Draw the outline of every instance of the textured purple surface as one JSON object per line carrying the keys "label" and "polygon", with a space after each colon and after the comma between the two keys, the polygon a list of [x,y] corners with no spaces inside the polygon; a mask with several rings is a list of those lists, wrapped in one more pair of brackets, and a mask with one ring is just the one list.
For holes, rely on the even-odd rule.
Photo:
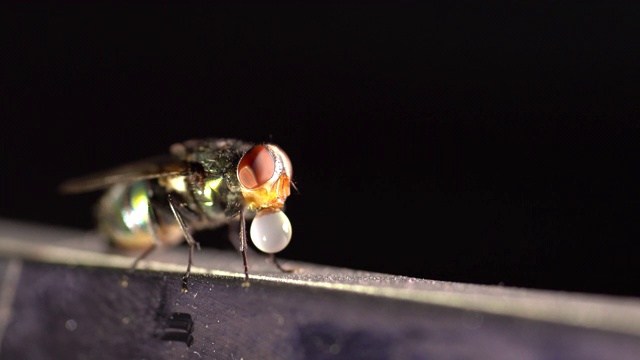
{"label": "textured purple surface", "polygon": [[[128,276],[128,287],[124,288],[119,284],[124,271],[104,268],[75,267],[27,262],[23,266],[13,306],[12,318],[7,327],[0,351],[2,359],[202,359],[564,359],[636,359],[640,351],[640,342],[637,337],[528,320],[337,291],[255,280],[250,287],[241,287],[241,279],[195,275],[189,293],[180,293],[180,275],[138,271]],[[193,321],[191,332],[176,316]],[[193,337],[191,345],[187,345],[189,335]],[[171,329],[172,314],[175,321]]]}
{"label": "textured purple surface", "polygon": [[[133,258],[105,251],[105,243],[94,235],[71,230],[0,220],[0,359],[226,359],[636,359],[640,351],[640,299],[447,282],[398,276],[296,262],[285,260],[284,265],[297,267],[301,272],[284,274],[258,254],[250,253],[251,286],[243,287],[242,262],[238,253],[206,250],[196,252],[194,273],[189,284],[190,291],[182,294],[180,284],[187,253],[185,247],[154,252],[137,272],[127,272]],[[123,287],[121,281],[126,274],[127,286]]]}

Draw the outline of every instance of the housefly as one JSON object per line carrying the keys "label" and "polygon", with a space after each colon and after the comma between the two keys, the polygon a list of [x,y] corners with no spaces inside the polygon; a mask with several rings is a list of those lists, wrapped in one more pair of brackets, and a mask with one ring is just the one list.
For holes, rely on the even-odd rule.
{"label": "housefly", "polygon": [[195,231],[220,227],[235,222],[239,222],[239,245],[244,265],[245,283],[248,284],[247,242],[246,219],[252,219],[250,233],[252,241],[259,250],[269,254],[278,268],[283,271],[289,271],[280,266],[273,255],[286,247],[291,239],[292,232],[291,225],[283,210],[292,185],[292,165],[286,153],[275,144],[256,144],[234,139],[207,138],[190,140],[172,145],[168,154],[118,167],[108,171],[66,181],[59,187],[62,193],[78,193],[99,190],[106,190],[95,208],[98,228],[110,238],[114,245],[131,249],[140,249],[141,253],[132,264],[132,268],[158,246],[176,245],[186,240],[189,246],[189,255],[187,267],[182,283],[183,291],[187,291],[187,283],[191,269],[194,247],[199,246],[191,234]]}

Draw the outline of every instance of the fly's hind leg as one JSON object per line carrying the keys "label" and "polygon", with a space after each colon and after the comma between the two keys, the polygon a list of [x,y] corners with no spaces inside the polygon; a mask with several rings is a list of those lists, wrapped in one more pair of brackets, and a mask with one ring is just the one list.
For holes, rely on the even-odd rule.
{"label": "fly's hind leg", "polygon": [[[138,255],[129,268],[127,273],[129,274],[133,273],[136,269],[140,261],[147,257],[154,250],[158,247],[159,243],[158,239],[156,235],[151,226],[150,227],[150,231],[152,238],[152,244],[139,255]],[[121,280],[121,287],[128,287],[128,278],[126,273]]]}
{"label": "fly's hind leg", "polygon": [[[127,273],[130,274],[134,272],[137,268],[139,263],[144,259],[159,246],[160,242],[155,231],[151,221],[147,222],[147,227],[146,231],[150,234],[152,242],[150,246],[137,256],[129,268]],[[121,287],[128,287],[128,278],[126,273],[121,280]],[[153,207],[149,206],[148,213],[150,219],[154,217]]]}
{"label": "fly's hind leg", "polygon": [[170,194],[168,194],[168,201],[171,209],[175,217],[179,224],[187,242],[189,247],[189,256],[188,261],[187,268],[182,280],[182,291],[187,293],[188,289],[188,281],[190,274],[191,268],[193,261],[194,248],[197,247],[200,249],[199,243],[194,240],[192,235],[189,229],[184,221],[180,215],[178,211],[178,206],[179,206]]}
{"label": "fly's hind leg", "polygon": [[158,247],[159,243],[158,239],[153,229],[151,229],[152,239],[152,244],[146,249],[135,259],[130,268],[129,271],[132,272],[136,269],[140,261],[144,259],[145,258]]}

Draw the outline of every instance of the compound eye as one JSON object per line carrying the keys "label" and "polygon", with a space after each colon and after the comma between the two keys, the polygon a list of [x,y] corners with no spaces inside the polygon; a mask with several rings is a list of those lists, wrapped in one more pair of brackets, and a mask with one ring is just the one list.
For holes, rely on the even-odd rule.
{"label": "compound eye", "polygon": [[250,189],[254,189],[263,185],[271,179],[275,171],[275,161],[267,148],[262,145],[257,145],[250,149],[242,158],[238,166],[238,178],[243,187]]}

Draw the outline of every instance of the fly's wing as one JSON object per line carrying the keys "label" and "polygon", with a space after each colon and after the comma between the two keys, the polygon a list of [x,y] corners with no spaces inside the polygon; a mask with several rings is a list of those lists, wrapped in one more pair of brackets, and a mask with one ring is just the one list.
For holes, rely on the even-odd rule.
{"label": "fly's wing", "polygon": [[118,183],[125,183],[149,179],[171,176],[183,175],[187,174],[190,168],[189,163],[170,155],[166,155],[124,165],[108,170],[77,178],[70,179],[62,183],[59,187],[59,191],[64,194],[70,194],[88,192],[103,189]]}

